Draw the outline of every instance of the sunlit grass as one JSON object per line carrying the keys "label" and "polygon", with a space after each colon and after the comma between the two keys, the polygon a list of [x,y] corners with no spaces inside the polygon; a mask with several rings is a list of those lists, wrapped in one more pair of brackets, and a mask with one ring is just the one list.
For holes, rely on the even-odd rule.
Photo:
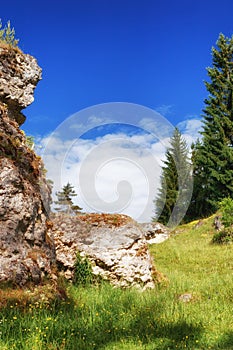
{"label": "sunlit grass", "polygon": [[[221,246],[210,244],[213,232],[212,219],[203,221],[203,225],[195,229],[193,223],[185,226],[179,227],[171,238],[163,243],[151,246],[150,250],[154,257],[157,269],[167,276],[169,282],[160,284],[153,290],[142,292],[134,289],[130,290],[123,290],[112,287],[105,283],[99,286],[79,287],[68,285],[67,289],[68,299],[64,300],[51,298],[51,289],[47,286],[41,287],[35,294],[19,290],[15,291],[5,289],[0,291],[1,304],[0,315],[0,350],[20,349],[25,350],[129,350],[210,349],[233,349],[233,284],[232,280],[233,258],[233,245]],[[179,295],[189,292],[193,298],[188,302],[179,301]]]}

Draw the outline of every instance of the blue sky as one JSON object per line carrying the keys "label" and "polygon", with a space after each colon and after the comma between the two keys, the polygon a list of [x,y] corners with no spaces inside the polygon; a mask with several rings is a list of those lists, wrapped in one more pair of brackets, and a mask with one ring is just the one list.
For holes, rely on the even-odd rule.
{"label": "blue sky", "polygon": [[39,144],[37,151],[41,152],[48,172],[48,177],[54,181],[54,194],[68,181],[74,185],[78,195],[77,203],[87,211],[118,211],[132,216],[140,221],[149,221],[152,215],[154,207],[153,200],[156,196],[164,153],[174,126],[178,125],[189,145],[197,138],[201,125],[200,119],[207,94],[204,83],[207,78],[206,68],[212,64],[211,48],[216,42],[220,32],[228,36],[233,35],[233,0],[69,0],[25,1],[12,0],[2,2],[0,17],[4,25],[9,19],[14,26],[21,50],[36,57],[43,71],[42,78],[35,91],[35,101],[24,110],[27,119],[23,127],[27,134],[36,136]]}
{"label": "blue sky", "polygon": [[201,116],[206,91],[203,82],[207,77],[205,68],[211,64],[211,48],[215,43],[220,32],[230,36],[233,32],[233,0],[133,0],[55,0],[25,1],[12,0],[1,3],[1,17],[4,24],[9,18],[16,31],[16,35],[20,40],[19,44],[23,51],[35,56],[43,70],[43,80],[38,84],[35,94],[35,102],[24,111],[28,118],[23,128],[29,133],[43,134],[53,130],[61,122],[70,115],[82,109],[96,104],[108,102],[128,102],[140,104],[166,113],[166,117],[174,124],[191,116]]}

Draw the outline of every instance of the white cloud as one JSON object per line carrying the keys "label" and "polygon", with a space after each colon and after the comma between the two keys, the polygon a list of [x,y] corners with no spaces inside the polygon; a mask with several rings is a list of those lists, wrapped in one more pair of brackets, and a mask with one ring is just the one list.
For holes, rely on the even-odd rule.
{"label": "white cloud", "polygon": [[201,136],[200,132],[202,129],[203,125],[202,121],[198,118],[194,116],[192,119],[188,119],[177,124],[178,129],[179,129],[186,140],[189,146],[199,138],[201,138]]}
{"label": "white cloud", "polygon": [[132,216],[141,221],[149,221],[153,215],[154,206],[153,202],[159,182],[160,174],[160,166],[159,161],[164,152],[164,148],[160,146],[158,142],[153,143],[151,135],[147,134],[143,135],[135,135],[129,136],[124,133],[112,135],[108,134],[95,140],[83,140],[83,139],[64,141],[57,137],[52,136],[48,143],[48,138],[42,139],[40,144],[43,145],[47,144],[45,151],[41,153],[47,170],[48,170],[47,177],[54,181],[54,188],[53,193],[61,189],[68,181],[73,184],[78,195],[77,202],[85,211],[90,212],[94,211],[121,212]]}
{"label": "white cloud", "polygon": [[155,108],[156,111],[160,113],[164,116],[168,116],[171,112],[173,107],[173,105],[164,105],[166,104],[159,106]]}
{"label": "white cloud", "polygon": [[[46,176],[54,181],[53,195],[55,200],[55,192],[60,190],[68,181],[73,185],[78,196],[73,200],[87,212],[101,211],[126,213],[141,222],[150,221],[154,213],[154,206],[153,202],[160,184],[161,165],[165,154],[166,148],[169,144],[169,135],[174,127],[168,122],[164,123],[164,120],[152,121],[147,118],[138,123],[147,130],[157,130],[157,137],[152,133],[127,135],[123,132],[87,140],[76,137],[72,134],[66,135],[64,129],[62,133],[54,133],[40,140],[41,154],[48,172]],[[190,119],[178,124],[178,126],[190,145],[197,137],[201,124],[199,119]]]}

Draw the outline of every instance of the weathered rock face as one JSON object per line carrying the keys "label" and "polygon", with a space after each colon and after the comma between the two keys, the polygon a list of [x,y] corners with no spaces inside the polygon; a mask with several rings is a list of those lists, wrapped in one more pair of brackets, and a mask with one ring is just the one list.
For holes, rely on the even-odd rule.
{"label": "weathered rock face", "polygon": [[99,275],[108,280],[113,284],[121,287],[134,286],[146,288],[154,288],[153,275],[154,267],[148,250],[147,243],[140,225],[128,216],[116,214],[112,215],[108,214],[87,214],[74,217],[58,214],[53,217],[53,226],[50,231],[51,236],[53,236],[55,241],[57,262],[64,271],[66,278],[72,278],[76,254],[78,250],[92,262],[92,269],[94,274]]}
{"label": "weathered rock face", "polygon": [[27,54],[23,54],[16,50],[12,49],[2,48],[0,46],[0,100],[8,106],[8,116],[15,120],[20,124],[24,123],[25,118],[21,111],[24,108],[31,104],[34,100],[34,95],[33,97],[34,90],[38,82],[41,78],[41,68],[39,67],[35,58]]}
{"label": "weathered rock face", "polygon": [[50,190],[43,175],[43,165],[41,159],[31,150],[27,147],[24,133],[20,131],[18,123],[22,123],[21,109],[33,101],[33,89],[40,78],[41,70],[33,57],[15,51],[0,48],[0,282],[10,281],[18,285],[22,285],[29,281],[39,282],[44,274],[50,274],[55,255],[53,243],[47,235],[47,214],[46,210],[49,206]]}

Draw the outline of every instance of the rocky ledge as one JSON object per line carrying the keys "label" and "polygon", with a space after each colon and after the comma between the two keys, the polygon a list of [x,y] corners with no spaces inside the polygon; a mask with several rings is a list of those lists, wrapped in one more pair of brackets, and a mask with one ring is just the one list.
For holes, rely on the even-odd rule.
{"label": "rocky ledge", "polygon": [[8,116],[20,125],[25,121],[25,116],[20,112],[34,101],[34,90],[38,82],[41,78],[42,70],[38,65],[36,59],[28,54],[24,54],[16,49],[4,47],[0,47],[0,99],[8,108]]}

